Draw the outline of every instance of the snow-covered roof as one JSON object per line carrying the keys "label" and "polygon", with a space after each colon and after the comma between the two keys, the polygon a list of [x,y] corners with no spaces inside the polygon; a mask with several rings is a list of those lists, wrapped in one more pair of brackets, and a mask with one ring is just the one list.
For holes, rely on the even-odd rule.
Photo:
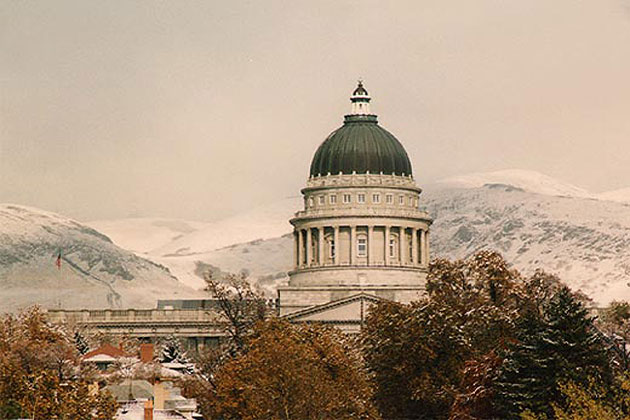
{"label": "snow-covered roof", "polygon": [[[118,420],[144,420],[144,405],[146,400],[142,401],[136,401],[123,404],[119,409],[116,418]],[[174,420],[187,419],[184,415],[172,410],[153,410],[153,420]]]}
{"label": "snow-covered roof", "polygon": [[84,355],[84,360],[90,359],[94,356],[99,355],[106,355],[115,358],[121,357],[125,355],[124,351],[120,348],[114,346],[110,344],[104,344],[98,348],[89,352]]}
{"label": "snow-covered roof", "polygon": [[116,361],[116,358],[113,357],[106,354],[97,354],[93,356],[88,358],[82,359],[86,362],[108,362],[112,363]]}

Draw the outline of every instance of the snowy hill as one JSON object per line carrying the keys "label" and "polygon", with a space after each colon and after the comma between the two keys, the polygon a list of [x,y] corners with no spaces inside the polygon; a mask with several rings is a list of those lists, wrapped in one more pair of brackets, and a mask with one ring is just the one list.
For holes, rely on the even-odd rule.
{"label": "snowy hill", "polygon": [[[199,296],[200,293],[182,285],[165,268],[122,249],[113,244],[108,237],[89,227],[59,215],[28,207],[3,203],[0,207],[0,312],[15,309],[37,303],[46,307],[61,306],[66,308],[141,307],[154,307],[158,298],[169,297]],[[61,270],[55,266],[56,255],[62,251]]]}
{"label": "snowy hill", "polygon": [[514,169],[482,173],[476,173],[452,177],[436,182],[438,188],[478,188],[488,184],[503,184],[512,186],[530,192],[546,195],[591,198],[594,196],[586,190],[563,181],[558,180],[538,172]]}
{"label": "snowy hill", "polygon": [[622,188],[624,189],[615,190],[602,193],[597,195],[598,199],[618,202],[625,203],[630,203],[630,188]]}
{"label": "snowy hill", "polygon": [[150,254],[156,256],[191,256],[197,254],[201,254],[238,243],[248,242],[253,240],[274,238],[292,231],[289,220],[297,210],[303,206],[302,197],[290,197],[283,200],[255,208],[225,219],[212,223],[201,229],[177,239],[166,245],[153,250]]}
{"label": "snowy hill", "polygon": [[[500,251],[508,261],[525,273],[541,268],[558,275],[573,288],[581,289],[602,304],[614,299],[630,299],[630,205],[599,200],[569,197],[558,197],[532,193],[502,185],[488,185],[482,188],[433,190],[424,194],[423,204],[434,218],[431,235],[432,257],[464,258],[481,249],[492,249]],[[205,264],[225,271],[236,272],[246,269],[253,279],[272,295],[274,287],[287,281],[286,273],[292,266],[292,240],[290,234],[282,237],[239,244],[195,256],[189,256],[186,264],[200,268]],[[182,259],[172,256],[173,260],[159,259],[164,264],[183,263]]]}
{"label": "snowy hill", "polygon": [[130,251],[141,254],[149,253],[155,249],[165,246],[184,236],[205,228],[209,224],[201,222],[195,222],[172,219],[148,218],[129,218],[131,219],[108,220],[100,220],[88,222],[86,224],[98,231],[107,232],[108,237],[111,239],[119,246]]}
{"label": "snowy hill", "polygon": [[[421,197],[421,206],[425,207],[435,220],[432,228],[431,245],[433,257],[463,258],[482,248],[496,249],[518,268],[527,273],[539,267],[559,275],[574,288],[583,290],[602,303],[621,298],[630,299],[630,206],[595,196],[582,189],[535,172],[521,171],[502,171],[494,173],[462,176],[427,186]],[[203,287],[202,273],[208,269],[236,272],[244,270],[273,297],[275,286],[287,282],[286,272],[292,267],[292,252],[291,227],[287,220],[304,204],[298,196],[213,223],[152,250],[145,256],[169,268],[176,277],[188,285],[196,288]]]}
{"label": "snowy hill", "polygon": [[494,186],[462,190],[448,189],[427,194],[424,203],[435,220],[432,230],[432,255],[453,258],[463,258],[480,249],[494,249],[500,251],[507,260],[527,274],[539,267],[558,275],[573,288],[582,290],[602,304],[614,299],[630,299],[630,206],[623,204],[599,200],[570,197],[558,197],[531,193],[504,186]]}

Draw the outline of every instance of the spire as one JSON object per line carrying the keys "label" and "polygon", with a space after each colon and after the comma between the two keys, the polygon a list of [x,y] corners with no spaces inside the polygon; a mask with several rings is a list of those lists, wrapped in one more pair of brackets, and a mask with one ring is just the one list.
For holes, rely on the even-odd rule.
{"label": "spire", "polygon": [[352,94],[350,99],[352,103],[352,108],[351,115],[370,115],[370,108],[369,103],[371,99],[367,91],[363,86],[363,81],[359,78],[357,87]]}

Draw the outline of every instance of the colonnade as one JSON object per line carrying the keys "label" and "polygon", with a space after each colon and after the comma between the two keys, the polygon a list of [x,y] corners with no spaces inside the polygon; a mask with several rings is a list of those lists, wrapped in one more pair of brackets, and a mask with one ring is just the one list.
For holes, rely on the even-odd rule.
{"label": "colonnade", "polygon": [[429,255],[429,232],[425,228],[390,225],[332,225],[334,226],[296,227],[294,234],[294,260],[297,269],[328,266],[390,266],[423,267],[428,265]]}

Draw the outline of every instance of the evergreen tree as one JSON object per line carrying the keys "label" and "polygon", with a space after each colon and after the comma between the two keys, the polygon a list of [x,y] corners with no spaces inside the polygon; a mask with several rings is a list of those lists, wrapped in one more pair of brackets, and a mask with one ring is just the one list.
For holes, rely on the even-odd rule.
{"label": "evergreen tree", "polygon": [[81,333],[80,331],[76,331],[74,334],[74,339],[75,347],[80,355],[84,355],[89,352],[90,348],[88,343],[86,339]]}
{"label": "evergreen tree", "polygon": [[592,319],[583,305],[574,298],[568,288],[564,287],[557,291],[543,307],[542,318],[531,312],[526,312],[519,323],[517,341],[508,346],[498,380],[495,385],[499,401],[504,408],[506,417],[516,418],[525,410],[549,415],[553,415],[552,402],[561,400],[559,385],[569,380],[579,384],[587,384],[590,378],[595,378],[599,383],[609,384],[612,380],[612,374],[604,345],[597,336]]}
{"label": "evergreen tree", "polygon": [[190,362],[182,348],[180,340],[175,337],[171,336],[164,343],[162,347],[159,361],[162,363],[170,363],[170,362],[186,364]]}
{"label": "evergreen tree", "polygon": [[[535,412],[541,412],[547,410],[549,401],[553,400],[555,396],[554,362],[543,340],[543,333],[545,326],[540,319],[534,317],[532,313],[528,313],[521,321],[518,326],[517,341],[511,344],[500,369],[499,377],[494,386],[499,404],[503,408],[506,418],[510,413],[515,419],[522,411],[529,410]],[[553,395],[548,394],[553,391]]]}
{"label": "evergreen tree", "polygon": [[563,287],[549,303],[546,309],[546,320],[548,327],[545,331],[544,338],[554,354],[558,355],[558,368],[567,375],[566,379],[586,385],[590,376],[604,383],[610,383],[612,379],[612,372],[610,366],[605,344],[597,333],[593,323],[594,318],[589,316],[588,311],[583,305],[574,298],[568,288]]}

